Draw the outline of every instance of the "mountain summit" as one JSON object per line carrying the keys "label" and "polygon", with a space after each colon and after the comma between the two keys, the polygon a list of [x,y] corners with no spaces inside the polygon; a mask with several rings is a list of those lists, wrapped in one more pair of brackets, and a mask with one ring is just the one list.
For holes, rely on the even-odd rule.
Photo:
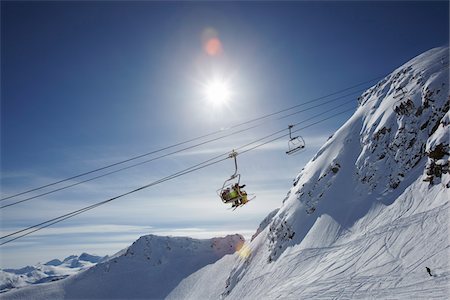
{"label": "mountain summit", "polygon": [[[41,284],[21,289],[3,294],[4,299],[120,299],[157,299],[164,298],[169,292],[175,288],[182,279],[207,265],[215,262],[222,257],[235,253],[244,243],[244,238],[239,235],[230,235],[223,238],[216,238],[201,240],[184,237],[163,237],[152,235],[147,235],[141,237],[130,246],[87,270],[60,281],[48,284]],[[90,259],[97,259],[87,254],[82,254],[79,258]]]}

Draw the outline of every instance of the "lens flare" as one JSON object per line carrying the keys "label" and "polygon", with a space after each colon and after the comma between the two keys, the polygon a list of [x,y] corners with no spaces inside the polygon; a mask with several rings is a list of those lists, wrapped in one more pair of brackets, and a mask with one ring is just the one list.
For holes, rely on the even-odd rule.
{"label": "lens flare", "polygon": [[210,56],[216,56],[220,55],[223,51],[222,41],[219,38],[218,32],[214,29],[212,28],[205,28],[202,33],[202,41],[203,49],[206,54]]}
{"label": "lens flare", "polygon": [[249,245],[245,243],[244,243],[240,249],[238,250],[238,254],[241,258],[246,259],[250,257],[251,253],[251,249]]}
{"label": "lens flare", "polygon": [[222,51],[222,45],[221,41],[217,38],[212,38],[208,40],[207,40],[204,46],[204,49],[207,54],[211,56],[215,56],[220,54]]}

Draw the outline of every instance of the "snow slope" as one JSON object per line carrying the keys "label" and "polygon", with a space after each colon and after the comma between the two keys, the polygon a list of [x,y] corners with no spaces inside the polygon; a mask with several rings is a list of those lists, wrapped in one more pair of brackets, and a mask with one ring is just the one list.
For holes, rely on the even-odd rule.
{"label": "snow slope", "polygon": [[[450,299],[449,190],[450,186],[449,163],[449,106],[448,47],[442,47],[430,50],[408,62],[365,92],[358,100],[360,105],[354,114],[326,143],[298,175],[281,208],[268,216],[244,252],[225,258],[187,277],[169,294],[168,299],[208,299],[227,298],[272,299],[276,298],[301,299],[361,298],[422,299]],[[223,283],[212,283],[211,278],[216,278]],[[427,273],[426,267],[430,267],[433,277]]]}
{"label": "snow slope", "polygon": [[54,259],[44,264],[39,263],[34,266],[29,266],[19,269],[6,269],[0,270],[0,293],[7,291],[11,289],[23,287],[32,284],[38,284],[46,282],[56,281],[77,273],[80,271],[87,269],[93,266],[98,262],[106,260],[108,257],[103,257],[91,255],[83,252],[80,256],[72,255],[66,258],[62,262],[58,259]]}
{"label": "snow slope", "polygon": [[57,282],[27,287],[2,294],[0,299],[135,299],[148,299],[163,298],[184,278],[205,266],[213,263],[225,255],[233,253],[243,244],[244,238],[239,235],[233,235],[222,238],[216,238],[205,240],[200,240],[184,237],[161,237],[153,235],[148,235],[140,238],[129,247],[111,257],[108,261],[102,262],[89,269]]}

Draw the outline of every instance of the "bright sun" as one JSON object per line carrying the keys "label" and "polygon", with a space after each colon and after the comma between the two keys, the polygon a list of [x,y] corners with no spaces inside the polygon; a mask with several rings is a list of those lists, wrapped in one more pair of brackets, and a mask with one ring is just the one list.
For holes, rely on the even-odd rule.
{"label": "bright sun", "polygon": [[207,100],[211,103],[215,105],[220,105],[225,103],[229,100],[230,96],[230,89],[227,83],[224,81],[215,80],[207,84],[206,87],[205,92]]}

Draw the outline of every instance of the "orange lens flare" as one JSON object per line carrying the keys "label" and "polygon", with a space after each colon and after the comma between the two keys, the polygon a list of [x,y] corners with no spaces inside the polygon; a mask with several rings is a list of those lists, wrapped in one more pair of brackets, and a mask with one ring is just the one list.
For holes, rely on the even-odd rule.
{"label": "orange lens flare", "polygon": [[222,51],[222,45],[221,41],[217,38],[209,38],[204,45],[204,49],[207,54],[211,56],[214,56],[219,55]]}

